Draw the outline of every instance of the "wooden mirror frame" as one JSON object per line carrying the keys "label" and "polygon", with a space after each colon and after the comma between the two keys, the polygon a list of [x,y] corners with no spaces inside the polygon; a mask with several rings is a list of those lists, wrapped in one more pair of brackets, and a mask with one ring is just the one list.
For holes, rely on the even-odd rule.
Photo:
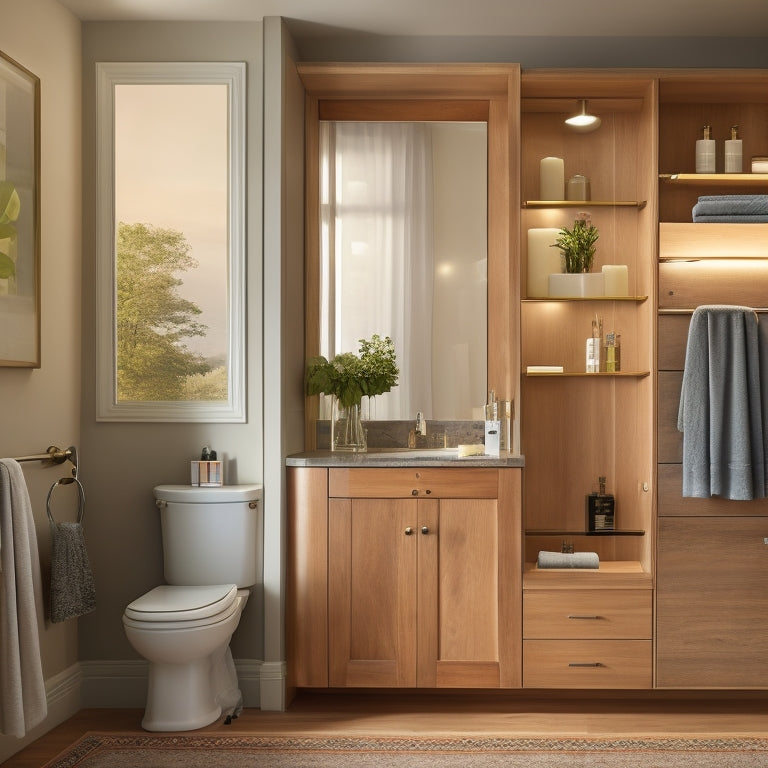
{"label": "wooden mirror frame", "polygon": [[[305,359],[319,354],[320,281],[319,276],[319,121],[323,119],[394,120],[488,120],[488,209],[487,388],[495,390],[499,398],[518,398],[519,372],[519,225],[520,67],[516,64],[495,65],[473,64],[301,64],[296,67],[305,91],[305,319]],[[315,425],[318,414],[318,397],[307,397],[305,408],[305,444],[307,451],[316,448]]]}

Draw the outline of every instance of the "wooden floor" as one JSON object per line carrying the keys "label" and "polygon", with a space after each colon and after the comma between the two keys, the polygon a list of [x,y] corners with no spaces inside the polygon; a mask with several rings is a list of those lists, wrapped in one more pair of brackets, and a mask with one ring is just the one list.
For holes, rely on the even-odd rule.
{"label": "wooden floor", "polygon": [[[667,695],[657,691],[653,697],[550,694],[535,699],[531,695],[341,694],[300,694],[286,712],[263,712],[257,709],[247,709],[230,725],[218,722],[202,730],[224,734],[405,736],[422,734],[456,737],[466,736],[545,737],[561,736],[654,737],[685,736],[747,736],[768,737],[768,698],[765,693],[695,693]],[[2,764],[3,768],[39,768],[88,731],[139,732],[142,710],[108,709],[87,709],[80,712]]]}

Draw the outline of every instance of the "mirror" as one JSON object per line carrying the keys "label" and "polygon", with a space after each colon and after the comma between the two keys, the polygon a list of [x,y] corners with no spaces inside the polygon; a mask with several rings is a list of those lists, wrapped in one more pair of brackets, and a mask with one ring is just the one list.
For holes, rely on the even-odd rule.
{"label": "mirror", "polygon": [[400,122],[325,120],[319,122],[320,353],[329,358],[340,352],[358,352],[359,340],[377,334],[394,339],[401,383],[390,392],[372,400],[370,418],[389,420],[412,420],[420,410],[428,419],[455,420],[481,419],[487,388],[487,308],[488,134],[486,121],[414,121]]}
{"label": "mirror", "polygon": [[[305,284],[306,310],[304,361],[320,353],[320,262],[319,137],[321,120],[377,122],[401,121],[446,123],[457,122],[480,122],[487,127],[487,190],[482,197],[487,203],[487,313],[462,306],[485,325],[486,389],[494,389],[500,399],[517,399],[520,367],[519,314],[519,240],[518,227],[520,203],[518,169],[519,124],[515,117],[519,113],[520,67],[516,64],[433,64],[299,63],[295,67],[303,90],[305,110]],[[309,451],[316,446],[317,419],[327,417],[319,412],[321,397],[307,397],[304,410],[305,446]],[[446,418],[433,409],[432,418]],[[411,420],[416,416],[408,411],[404,418]],[[483,348],[480,339],[475,346]]]}

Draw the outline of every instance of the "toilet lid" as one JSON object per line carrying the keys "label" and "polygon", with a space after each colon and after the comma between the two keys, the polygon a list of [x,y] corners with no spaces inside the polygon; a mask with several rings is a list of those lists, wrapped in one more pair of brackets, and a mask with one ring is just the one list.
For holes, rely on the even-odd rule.
{"label": "toilet lid", "polygon": [[217,615],[232,605],[237,595],[237,586],[233,584],[223,585],[185,586],[164,585],[157,587],[129,604],[125,611],[127,617],[142,621],[182,621],[202,619]]}

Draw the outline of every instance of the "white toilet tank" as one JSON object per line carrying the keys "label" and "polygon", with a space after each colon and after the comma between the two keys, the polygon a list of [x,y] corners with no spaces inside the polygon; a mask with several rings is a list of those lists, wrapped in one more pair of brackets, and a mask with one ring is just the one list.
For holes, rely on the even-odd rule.
{"label": "white toilet tank", "polygon": [[240,588],[253,586],[257,582],[258,546],[260,539],[259,525],[262,487],[259,483],[216,487],[205,487],[174,485],[159,485],[154,488],[156,503],[160,510],[164,558],[164,576],[168,584],[185,586],[235,584]]}

